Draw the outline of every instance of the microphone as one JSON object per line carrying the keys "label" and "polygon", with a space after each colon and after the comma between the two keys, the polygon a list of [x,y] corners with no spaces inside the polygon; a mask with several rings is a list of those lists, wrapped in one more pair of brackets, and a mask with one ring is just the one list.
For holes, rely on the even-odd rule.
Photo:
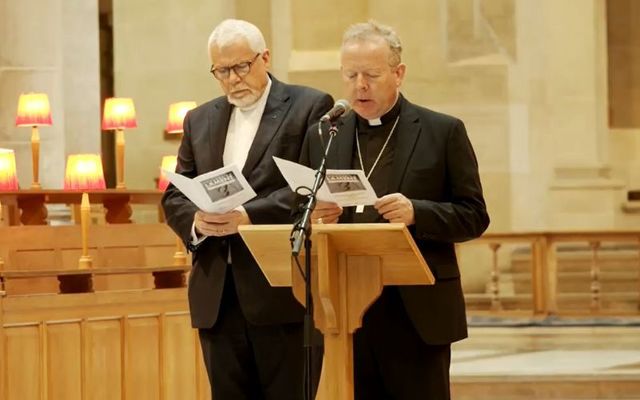
{"label": "microphone", "polygon": [[348,101],[343,99],[339,99],[341,100],[337,100],[332,108],[320,118],[320,122],[333,122],[339,118],[342,115],[350,111],[350,106]]}

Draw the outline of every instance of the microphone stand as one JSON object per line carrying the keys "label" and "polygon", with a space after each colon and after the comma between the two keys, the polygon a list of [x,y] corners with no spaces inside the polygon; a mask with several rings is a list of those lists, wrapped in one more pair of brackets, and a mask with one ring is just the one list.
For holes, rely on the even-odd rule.
{"label": "microphone stand", "polygon": [[[326,161],[332,141],[337,133],[337,128],[334,122],[330,121],[329,137],[320,166],[316,170],[314,183],[306,202],[303,207],[304,212],[302,216],[294,225],[290,239],[292,243],[292,256],[297,258],[300,252],[303,241],[305,250],[305,310],[304,323],[305,373],[304,382],[305,400],[312,400],[313,392],[312,382],[313,378],[312,364],[312,340],[314,328],[313,319],[313,304],[311,284],[311,250],[312,246],[311,235],[312,231],[311,222],[311,214],[315,208],[317,192],[324,181],[326,173]],[[319,124],[319,130],[321,133],[321,121]]]}

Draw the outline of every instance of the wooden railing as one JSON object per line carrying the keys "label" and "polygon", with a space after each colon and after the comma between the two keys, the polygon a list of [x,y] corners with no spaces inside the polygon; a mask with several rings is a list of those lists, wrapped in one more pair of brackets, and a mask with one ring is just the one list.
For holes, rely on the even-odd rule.
{"label": "wooden railing", "polygon": [[[640,231],[578,231],[572,232],[489,233],[476,240],[460,245],[459,253],[474,246],[486,247],[491,253],[486,258],[490,263],[490,278],[485,293],[468,295],[468,303],[474,311],[497,313],[527,313],[535,315],[640,315]],[[508,267],[512,262],[502,263],[499,254],[500,249],[514,246],[528,249],[530,289],[524,293],[502,293],[501,286],[505,273],[511,273]],[[617,266],[619,280],[635,281],[634,289],[626,289],[626,295],[635,305],[622,307],[613,301],[604,304],[603,299],[622,295],[614,290],[603,291],[603,277],[605,273],[609,274],[607,264],[612,264],[611,257],[623,248],[624,254],[633,254]],[[589,284],[585,291],[573,292],[559,289],[562,275],[582,275],[589,273]],[[571,298],[579,300],[587,296],[589,301],[586,305],[576,301],[571,306]],[[578,272],[563,273],[563,269],[571,264],[581,264],[570,266]],[[574,243],[573,251],[566,251],[563,247]],[[607,244],[615,244],[612,250],[607,250]],[[605,257],[601,254],[606,250],[609,256]],[[504,257],[513,257],[513,251]],[[579,263],[574,262],[577,254]],[[514,303],[507,307],[508,302]],[[524,301],[530,298],[530,302]]]}

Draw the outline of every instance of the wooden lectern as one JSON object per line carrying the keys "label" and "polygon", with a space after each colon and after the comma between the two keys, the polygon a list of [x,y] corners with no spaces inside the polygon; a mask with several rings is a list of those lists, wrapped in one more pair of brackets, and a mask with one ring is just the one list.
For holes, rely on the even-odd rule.
{"label": "wooden lectern", "polygon": [[[315,325],[324,335],[324,361],[317,399],[325,400],[350,400],[354,398],[353,372],[353,333],[361,326],[363,314],[381,293],[384,285],[409,285],[434,284],[434,278],[405,225],[380,223],[376,224],[314,224],[312,235],[312,281]],[[272,286],[291,286],[297,300],[304,304],[304,281],[299,270],[291,256],[291,246],[289,240],[292,225],[246,225],[238,230],[265,275]],[[299,259],[304,271],[304,256]]]}

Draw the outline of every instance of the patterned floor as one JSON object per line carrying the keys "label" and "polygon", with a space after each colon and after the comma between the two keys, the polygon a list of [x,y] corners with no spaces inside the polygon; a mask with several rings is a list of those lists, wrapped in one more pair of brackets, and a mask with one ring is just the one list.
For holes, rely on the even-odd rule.
{"label": "patterned floor", "polygon": [[[521,328],[471,328],[467,340],[454,344],[452,354],[451,377],[453,383],[461,383],[486,384],[483,389],[490,393],[492,383],[509,382],[546,382],[548,387],[554,382],[562,383],[573,382],[578,388],[599,381],[598,395],[592,398],[608,398],[640,399],[640,394],[634,386],[631,392],[624,391],[624,396],[605,396],[607,392],[623,393],[623,390],[612,390],[605,388],[608,381],[623,388],[629,382],[640,382],[640,327],[523,327]],[[488,394],[477,398],[492,398]],[[513,392],[518,392],[515,383]],[[536,396],[523,398],[545,398]]]}

